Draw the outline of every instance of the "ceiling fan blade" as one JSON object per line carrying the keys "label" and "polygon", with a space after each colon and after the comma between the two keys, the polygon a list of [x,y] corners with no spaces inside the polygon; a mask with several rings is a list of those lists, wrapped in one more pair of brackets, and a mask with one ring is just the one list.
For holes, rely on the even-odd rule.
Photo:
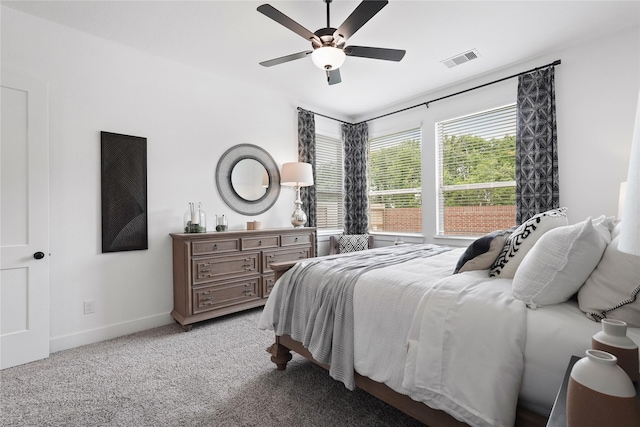
{"label": "ceiling fan blade", "polygon": [[269,67],[287,62],[303,58],[312,53],[312,51],[305,51],[297,53],[261,62],[259,64],[266,67]]}
{"label": "ceiling fan blade", "polygon": [[347,56],[351,56],[384,60],[394,61],[398,62],[403,58],[406,52],[405,50],[390,49],[373,47],[353,46],[348,46],[344,48],[344,52]]}
{"label": "ceiling fan blade", "polygon": [[268,4],[263,4],[257,8],[258,11],[296,33],[307,40],[317,40],[321,44],[322,44],[319,38],[312,32],[302,26],[275,8]]}
{"label": "ceiling fan blade", "polygon": [[328,85],[333,85],[341,82],[341,77],[339,69],[334,69],[336,70],[328,70],[326,71],[327,75]]}
{"label": "ceiling fan blade", "polygon": [[340,36],[345,39],[349,38],[384,7],[388,4],[387,0],[380,1],[378,0],[363,0],[351,14],[334,33],[333,37],[336,38]]}

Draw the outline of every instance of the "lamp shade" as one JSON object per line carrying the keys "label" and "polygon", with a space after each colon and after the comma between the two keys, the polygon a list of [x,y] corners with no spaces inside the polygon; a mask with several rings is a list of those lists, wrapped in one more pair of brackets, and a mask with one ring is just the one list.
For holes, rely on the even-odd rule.
{"label": "lamp shade", "polygon": [[313,176],[312,165],[308,163],[298,162],[291,162],[282,164],[281,185],[301,187],[310,186],[314,184]]}
{"label": "lamp shade", "polygon": [[622,216],[619,250],[631,254],[640,256],[640,93],[639,93],[635,119],[627,180]]}
{"label": "lamp shade", "polygon": [[339,68],[345,62],[346,56],[343,50],[341,49],[329,46],[326,46],[315,49],[312,53],[312,60],[317,67],[324,70],[334,70]]}

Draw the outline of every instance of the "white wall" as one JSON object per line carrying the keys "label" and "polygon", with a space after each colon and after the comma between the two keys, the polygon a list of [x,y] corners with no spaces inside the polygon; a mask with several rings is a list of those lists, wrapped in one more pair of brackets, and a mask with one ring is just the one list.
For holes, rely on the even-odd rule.
{"label": "white wall", "polygon": [[[171,233],[181,231],[182,216],[190,201],[202,202],[211,229],[214,214],[227,214],[231,229],[243,228],[248,218],[234,212],[220,200],[213,178],[217,162],[223,152],[235,144],[246,143],[263,146],[279,164],[297,160],[297,106],[275,93],[217,77],[31,16],[2,6],[2,69],[48,82],[49,87],[50,159],[51,349],[55,351],[171,322],[172,294]],[[147,137],[149,250],[101,254],[100,130]],[[288,227],[294,199],[293,191],[283,188],[274,208],[257,217],[267,227]],[[96,300],[96,314],[83,315],[84,300]]]}
{"label": "white wall", "polygon": [[[432,93],[426,94],[358,119],[364,120],[409,106],[418,104],[552,62],[559,58],[563,63],[556,67],[556,91],[560,186],[560,204],[567,207],[570,223],[578,222],[589,216],[617,215],[619,183],[626,179],[636,104],[640,86],[640,30],[636,28],[556,52],[465,82]],[[423,235],[426,242],[465,244],[466,240],[449,240],[433,238],[436,232],[436,206],[430,202],[436,195],[435,146],[435,122],[515,102],[517,79],[513,79],[431,104],[429,108],[421,107],[369,122],[369,135],[374,136],[421,125],[423,141]],[[462,66],[472,66],[473,62]]]}

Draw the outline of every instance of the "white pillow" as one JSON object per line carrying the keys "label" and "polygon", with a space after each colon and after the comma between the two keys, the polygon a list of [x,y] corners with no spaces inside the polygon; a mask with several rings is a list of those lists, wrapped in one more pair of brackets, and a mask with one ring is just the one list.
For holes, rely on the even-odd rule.
{"label": "white pillow", "polygon": [[618,244],[620,237],[616,231],[619,227],[617,226],[612,233],[613,239],[607,247],[601,260],[578,293],[579,308],[592,320],[598,321],[604,318],[610,318],[625,321],[629,326],[640,327],[640,256],[636,256],[619,251]]}
{"label": "white pillow", "polygon": [[490,271],[490,277],[513,278],[518,267],[527,253],[541,236],[548,231],[554,228],[567,225],[566,208],[558,208],[537,214],[519,226],[508,238],[501,252],[492,265]]}
{"label": "white pillow", "polygon": [[583,222],[574,225],[555,228],[545,233],[523,259],[515,274],[513,281],[513,295],[531,307],[558,304],[566,301],[578,291],[598,264],[605,250],[611,239],[609,230],[598,222],[595,226],[590,217]]}

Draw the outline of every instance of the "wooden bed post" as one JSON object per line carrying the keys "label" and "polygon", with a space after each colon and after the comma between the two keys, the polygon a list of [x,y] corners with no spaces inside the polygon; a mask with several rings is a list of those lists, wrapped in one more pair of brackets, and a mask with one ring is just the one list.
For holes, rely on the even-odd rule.
{"label": "wooden bed post", "polygon": [[[276,335],[275,339],[275,343],[268,347],[266,351],[271,354],[271,361],[277,366],[277,370],[285,370],[287,364],[292,358],[290,351],[291,350],[280,343],[280,337]],[[293,261],[289,261],[273,263],[270,264],[270,268],[274,271],[274,282],[278,280],[284,273],[301,260],[295,260]]]}
{"label": "wooden bed post", "polygon": [[280,344],[280,337],[276,335],[276,342],[269,347],[266,351],[272,355],[270,359],[277,366],[277,370],[285,370],[288,362],[293,358],[290,352],[290,349]]}

